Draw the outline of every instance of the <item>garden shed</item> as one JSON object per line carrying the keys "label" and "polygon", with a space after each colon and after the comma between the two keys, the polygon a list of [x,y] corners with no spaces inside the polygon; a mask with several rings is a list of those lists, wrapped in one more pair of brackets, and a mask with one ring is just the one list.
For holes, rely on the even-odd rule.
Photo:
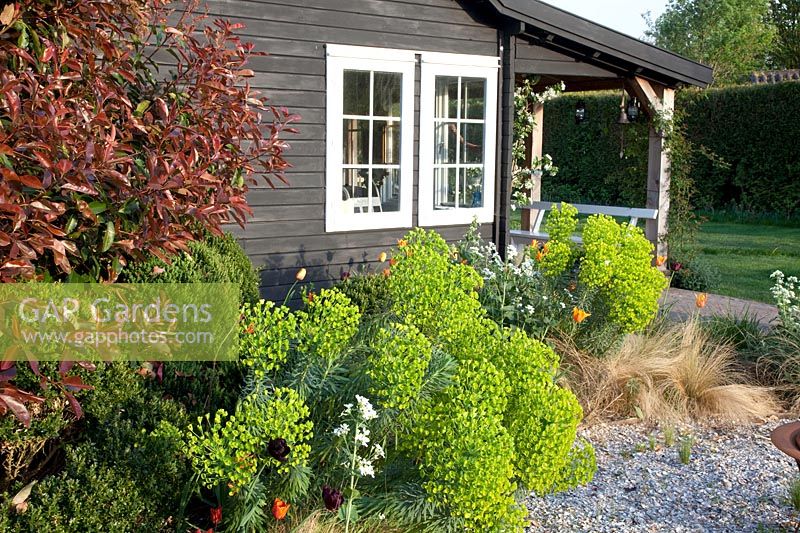
{"label": "garden shed", "polygon": [[[209,13],[246,24],[245,37],[270,55],[255,58],[250,67],[257,73],[251,81],[278,105],[300,115],[299,134],[289,139],[287,184],[252,189],[248,197],[255,214],[247,229],[235,231],[254,262],[262,268],[262,294],[269,299],[283,299],[299,267],[307,268],[307,281],[323,287],[366,265],[376,271],[378,253],[392,246],[413,226],[434,228],[448,240],[458,240],[475,217],[482,224],[481,232],[502,248],[510,241],[510,196],[515,85],[522,75],[538,75],[542,87],[564,80],[567,92],[623,88],[644,104],[645,113],[671,110],[675,88],[686,85],[705,86],[711,82],[711,69],[536,0],[264,0],[242,1],[208,0]],[[648,222],[648,237],[655,242],[666,229],[669,179],[668,161],[659,132],[651,131],[647,207],[659,209],[658,219]],[[528,148],[533,156],[542,150],[535,131]]]}

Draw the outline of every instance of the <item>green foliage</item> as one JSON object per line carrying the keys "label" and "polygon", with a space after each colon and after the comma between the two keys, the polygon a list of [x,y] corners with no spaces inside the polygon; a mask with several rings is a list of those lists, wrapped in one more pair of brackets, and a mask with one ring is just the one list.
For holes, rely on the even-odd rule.
{"label": "green foliage", "polygon": [[686,435],[680,440],[678,452],[679,458],[682,464],[687,465],[690,463],[691,458],[691,454],[692,448],[694,444],[694,437],[690,435]]}
{"label": "green foliage", "polygon": [[348,297],[353,304],[357,305],[362,315],[369,316],[382,313],[387,311],[389,306],[388,297],[388,282],[385,276],[378,274],[370,274],[366,273],[362,275],[352,275],[341,283],[337,285],[337,288]]}
{"label": "green foliage", "polygon": [[314,354],[324,359],[333,360],[340,356],[345,349],[357,330],[360,318],[359,308],[351,303],[347,296],[338,290],[322,289],[318,295],[309,294],[305,309],[297,313],[298,323],[298,351],[305,354]]}
{"label": "green foliage", "polygon": [[[543,148],[559,166],[558,179],[542,179],[542,198],[546,200],[605,205],[644,206],[646,198],[648,138],[648,127],[645,120],[627,125],[618,125],[620,93],[604,93],[595,95],[565,95],[546,103],[544,111]],[[589,117],[588,121],[576,126],[574,120],[576,104],[580,100],[584,100]]]}
{"label": "green foliage", "polygon": [[567,464],[581,410],[573,395],[557,386],[554,379],[558,359],[551,350],[531,340],[521,330],[510,339],[486,315],[474,290],[482,284],[472,268],[452,259],[443,240],[431,232],[415,229],[408,237],[390,277],[390,291],[399,315],[423,330],[434,345],[454,356],[459,363],[454,384],[432,400],[427,409],[422,409],[413,427],[410,445],[421,458],[420,469],[426,489],[437,503],[447,508],[451,517],[463,520],[467,528],[479,530],[501,530],[514,527],[524,515],[514,503],[513,494],[518,483],[546,491],[556,488],[556,480],[585,479],[594,471],[588,464]]}
{"label": "green foliage", "polygon": [[555,376],[558,366],[558,357],[553,350],[541,342],[530,338],[521,330],[508,331],[496,348],[494,361],[509,383],[508,404],[504,414],[504,424],[513,439],[516,452],[514,464],[522,486],[541,494],[556,490],[562,490],[590,481],[595,469],[592,447],[585,445],[573,450],[577,425],[582,418],[582,410],[573,394],[555,384]]}
{"label": "green foliage", "polygon": [[644,236],[640,229],[617,223],[610,217],[603,215],[594,215],[589,218],[583,232],[584,256],[581,261],[579,280],[590,288],[598,291],[608,309],[609,318],[626,332],[642,330],[655,316],[658,310],[658,300],[666,284],[666,280],[659,270],[652,266],[653,245]]}
{"label": "green foliage", "polygon": [[791,483],[788,490],[788,500],[792,507],[796,512],[800,512],[800,478],[795,478]]}
{"label": "green foliage", "polygon": [[735,83],[754,70],[764,66],[775,36],[775,29],[767,22],[770,0],[670,0],[664,13],[652,22],[646,35],[657,45],[712,67],[716,84]]}
{"label": "green foliage", "polygon": [[720,280],[720,275],[718,270],[706,259],[702,257],[696,257],[687,261],[681,261],[680,256],[673,256],[673,263],[677,262],[681,264],[681,268],[672,274],[672,286],[683,289],[700,292],[706,292],[715,290],[719,286]]}
{"label": "green foliage", "polygon": [[769,22],[775,27],[776,37],[774,44],[770,52],[770,63],[773,68],[800,68],[800,0],[770,0]]}
{"label": "green foliage", "polygon": [[793,115],[785,110],[800,107],[800,83],[781,83],[769,85],[734,87],[704,91],[681,91],[677,104],[683,111],[688,137],[694,144],[717,156],[712,160],[698,153],[693,156],[693,175],[697,188],[696,205],[709,209],[721,209],[731,206],[757,213],[777,213],[784,217],[796,217],[800,206],[800,188],[796,185],[800,179],[800,157],[795,149],[796,139],[800,138],[800,125]]}
{"label": "green foliage", "polygon": [[[181,489],[189,482],[190,470],[183,458],[181,428],[187,423],[187,417],[180,405],[147,388],[144,379],[125,363],[114,363],[99,366],[95,372],[87,374],[87,380],[96,387],[82,401],[85,412],[82,431],[75,440],[62,443],[65,454],[63,470],[42,479],[33,487],[26,512],[18,515],[6,504],[3,518],[5,529],[11,531],[53,531],[58,532],[87,531],[158,531],[167,527],[168,522],[181,507]],[[20,488],[20,484],[7,493],[7,498]]]}
{"label": "green foliage", "polygon": [[372,357],[367,374],[373,382],[370,392],[378,398],[382,407],[388,409],[405,410],[419,394],[424,375],[429,366],[432,353],[430,343],[414,326],[394,323],[378,331],[375,341],[375,352]]}
{"label": "green foliage", "polygon": [[[313,423],[308,421],[309,409],[297,393],[290,389],[279,389],[269,392],[259,389],[246,396],[232,415],[220,409],[213,417],[209,414],[198,419],[198,426],[193,426],[187,434],[187,453],[202,483],[209,488],[220,484],[227,485],[233,495],[252,482],[253,477],[263,468],[269,468],[281,475],[288,475],[293,468],[302,468],[306,464],[310,450],[309,442]],[[269,455],[265,445],[274,439],[284,439],[292,451],[285,463]]]}
{"label": "green foliage", "polygon": [[578,223],[577,218],[578,210],[572,205],[562,202],[560,206],[551,210],[545,222],[545,230],[550,238],[545,245],[544,252],[539,262],[542,270],[547,276],[559,276],[572,266],[576,257],[576,247],[571,238],[577,227]]}
{"label": "green foliage", "polygon": [[241,246],[231,234],[220,237],[208,235],[204,240],[189,242],[189,253],[181,253],[171,257],[169,265],[153,255],[144,261],[132,262],[122,273],[123,281],[131,283],[235,283],[239,285],[242,302],[255,303],[259,298],[259,275]]}
{"label": "green foliage", "polygon": [[[708,210],[735,209],[758,213],[778,213],[783,219],[797,216],[800,203],[800,160],[794,147],[800,135],[800,126],[792,114],[784,111],[800,107],[800,83],[780,83],[768,85],[716,88],[702,91],[682,90],[676,94],[676,129],[684,139],[681,147],[675,139],[671,148],[681,150],[673,158],[671,193],[672,199],[687,197],[689,204]],[[578,97],[564,96],[546,103],[544,115],[544,148],[560,165],[558,179],[542,180],[543,199],[611,205],[644,206],[647,177],[648,127],[645,121],[624,126],[616,124],[619,107],[619,95],[581,95],[590,114],[590,121],[579,126],[574,125],[574,110]],[[624,158],[619,156],[624,135]]]}
{"label": "green foliage", "polygon": [[287,359],[291,341],[296,337],[297,319],[286,307],[275,307],[273,302],[262,300],[254,304],[245,303],[242,308],[242,318],[240,322],[240,337],[239,344],[241,356],[241,361],[245,367],[251,368],[256,379],[260,379],[280,368]]}
{"label": "green foliage", "polygon": [[[205,417],[185,436],[192,463],[204,486],[228,493],[229,527],[257,531],[273,496],[282,496],[299,512],[320,507],[321,486],[343,493],[338,519],[353,522],[374,519],[383,514],[407,530],[434,531],[520,531],[527,513],[517,500],[522,484],[543,492],[565,489],[590,479],[594,469],[592,448],[573,446],[581,411],[573,395],[555,383],[559,360],[553,351],[520,331],[506,332],[490,319],[476,294],[482,279],[437,233],[416,229],[399,242],[381,293],[380,312],[365,314],[338,288],[305,294],[303,309],[293,312],[264,303],[244,307],[241,327],[243,360],[248,370],[242,400],[230,416],[225,410]],[[268,453],[270,441],[283,438],[291,450],[288,463],[276,463]],[[555,226],[556,233],[569,231],[569,219]],[[376,399],[381,409],[372,409],[368,394]]]}

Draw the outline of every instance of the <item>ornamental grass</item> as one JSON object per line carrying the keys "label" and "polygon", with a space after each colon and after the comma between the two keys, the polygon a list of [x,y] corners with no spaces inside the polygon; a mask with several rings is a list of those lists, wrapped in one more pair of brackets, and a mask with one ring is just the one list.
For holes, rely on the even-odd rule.
{"label": "ornamental grass", "polygon": [[644,333],[628,335],[620,346],[600,358],[577,349],[569,340],[557,339],[557,350],[563,357],[564,380],[577,396],[588,419],[595,420],[607,418],[634,416],[653,421],[712,418],[727,421],[744,421],[766,417],[781,410],[771,388],[754,385],[738,365],[733,347],[727,344],[714,342],[694,319],[682,324],[666,325]]}

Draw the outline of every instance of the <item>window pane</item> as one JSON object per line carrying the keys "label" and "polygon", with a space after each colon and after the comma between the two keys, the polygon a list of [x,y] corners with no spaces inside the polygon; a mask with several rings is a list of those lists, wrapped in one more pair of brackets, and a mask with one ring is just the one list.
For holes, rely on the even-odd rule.
{"label": "window pane", "polygon": [[367,185],[368,171],[365,169],[343,169],[342,199],[344,211],[350,213],[364,213],[368,212]]}
{"label": "window pane", "polygon": [[485,85],[485,79],[479,78],[462,78],[462,109],[461,118],[474,119],[484,119]]}
{"label": "window pane", "polygon": [[435,124],[435,163],[440,164],[456,164],[457,134],[457,123],[453,122],[444,122]]}
{"label": "window pane", "polygon": [[372,172],[373,191],[372,206],[373,211],[380,212],[400,211],[400,176],[399,169],[374,169]]}
{"label": "window pane", "polygon": [[483,168],[467,168],[461,170],[461,178],[459,196],[459,207],[466,208],[477,208],[483,206]]}
{"label": "window pane", "polygon": [[370,71],[361,71],[345,70],[343,74],[343,113],[349,115],[369,115],[370,91]]}
{"label": "window pane", "polygon": [[401,90],[402,74],[398,73],[392,73],[376,72],[374,75],[374,110],[373,115],[378,116],[385,116],[400,117],[401,103]]}
{"label": "window pane", "polygon": [[436,83],[435,117],[440,118],[457,118],[458,108],[458,77],[436,76]]}
{"label": "window pane", "polygon": [[434,209],[440,210],[447,209],[454,209],[456,202],[457,183],[458,169],[452,168],[434,168]]}
{"label": "window pane", "polygon": [[375,120],[373,123],[373,153],[372,164],[399,164],[400,160],[400,121],[391,121]]}
{"label": "window pane", "polygon": [[466,163],[483,163],[484,145],[484,124],[467,123],[462,125],[462,141],[461,162]]}
{"label": "window pane", "polygon": [[344,164],[368,164],[369,146],[369,120],[351,119],[344,119],[343,126],[343,160]]}

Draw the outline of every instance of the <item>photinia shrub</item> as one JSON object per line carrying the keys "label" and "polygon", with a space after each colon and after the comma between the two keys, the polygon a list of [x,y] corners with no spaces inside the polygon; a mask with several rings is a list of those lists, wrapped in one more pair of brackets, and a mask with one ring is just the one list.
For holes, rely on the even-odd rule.
{"label": "photinia shrub", "polygon": [[286,144],[277,137],[295,117],[285,110],[272,107],[246,81],[254,72],[246,68],[248,57],[259,54],[234,34],[242,26],[217,19],[207,26],[205,17],[195,15],[197,2],[183,3],[181,12],[173,12],[163,0],[128,0],[113,2],[97,0],[25,0],[7,5],[0,15],[0,272],[0,281],[35,277],[115,280],[128,260],[146,251],[164,260],[206,231],[221,235],[220,225],[234,221],[242,225],[250,211],[245,196],[257,173],[279,178],[288,165],[282,156]]}

